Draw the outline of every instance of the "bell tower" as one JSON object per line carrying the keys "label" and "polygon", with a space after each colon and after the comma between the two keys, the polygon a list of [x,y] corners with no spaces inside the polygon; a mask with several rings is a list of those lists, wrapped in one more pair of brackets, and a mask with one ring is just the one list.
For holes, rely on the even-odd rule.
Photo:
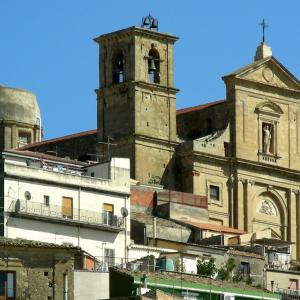
{"label": "bell tower", "polygon": [[133,27],[102,35],[94,40],[100,45],[99,70],[100,75],[99,82],[99,87],[96,91],[97,99],[98,154],[106,159],[112,156],[127,157],[131,159],[131,177],[144,183],[152,183],[163,184],[169,181],[168,175],[176,144],[176,94],[178,90],[174,88],[173,74],[174,70],[173,47],[177,37],[156,31],[159,22],[150,16],[143,18],[142,27]]}

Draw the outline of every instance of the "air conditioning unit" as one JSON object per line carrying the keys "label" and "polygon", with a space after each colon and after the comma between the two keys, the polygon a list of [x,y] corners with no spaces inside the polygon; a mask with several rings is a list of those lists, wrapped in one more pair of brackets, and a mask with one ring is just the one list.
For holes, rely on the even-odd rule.
{"label": "air conditioning unit", "polygon": [[224,293],[224,300],[235,300],[235,295],[234,294],[230,294]]}

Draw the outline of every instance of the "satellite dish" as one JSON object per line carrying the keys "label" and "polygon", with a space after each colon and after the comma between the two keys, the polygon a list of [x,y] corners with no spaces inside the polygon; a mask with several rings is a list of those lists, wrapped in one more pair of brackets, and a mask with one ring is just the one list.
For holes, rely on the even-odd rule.
{"label": "satellite dish", "polygon": [[121,213],[124,218],[126,218],[128,216],[128,212],[127,208],[123,207],[121,209]]}
{"label": "satellite dish", "polygon": [[29,191],[25,191],[24,196],[26,200],[30,200],[31,198],[31,193]]}

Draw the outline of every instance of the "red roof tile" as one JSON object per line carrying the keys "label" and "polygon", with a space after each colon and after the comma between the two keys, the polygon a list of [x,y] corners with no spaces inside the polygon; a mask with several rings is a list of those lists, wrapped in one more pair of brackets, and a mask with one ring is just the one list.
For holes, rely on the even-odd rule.
{"label": "red roof tile", "polygon": [[264,259],[264,256],[260,255],[256,253],[243,251],[230,249],[228,252],[228,254],[233,255],[240,256],[251,257],[260,259]]}
{"label": "red roof tile", "polygon": [[61,137],[51,139],[39,142],[40,143],[29,144],[25,146],[18,148],[18,150],[25,150],[30,149],[35,147],[49,144],[67,140],[71,139],[78,138],[86,136],[93,135],[97,133],[97,129],[93,130],[91,130],[77,133],[68,135]]}
{"label": "red roof tile", "polygon": [[217,224],[209,223],[200,223],[188,221],[184,221],[184,223],[197,227],[201,229],[213,231],[223,233],[241,234],[245,233],[241,230],[237,230],[239,229],[232,228]]}
{"label": "red roof tile", "polygon": [[87,163],[75,160],[69,158],[65,158],[52,155],[39,152],[33,152],[28,150],[24,150],[20,151],[19,149],[8,149],[3,152],[5,155],[5,152],[10,153],[16,154],[24,156],[33,157],[39,159],[54,161],[57,161],[67,163],[71,163],[73,164],[85,166],[89,164]]}
{"label": "red roof tile", "polygon": [[217,101],[216,101],[200,105],[186,108],[180,109],[176,111],[176,115],[178,116],[184,114],[201,110],[206,109],[206,108],[221,104],[225,102],[227,100],[219,100]]}

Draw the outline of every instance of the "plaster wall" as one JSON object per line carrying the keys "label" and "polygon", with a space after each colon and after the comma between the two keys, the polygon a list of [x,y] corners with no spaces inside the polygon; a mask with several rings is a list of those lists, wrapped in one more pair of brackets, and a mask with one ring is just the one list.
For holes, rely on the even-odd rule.
{"label": "plaster wall", "polygon": [[272,290],[272,280],[273,282],[273,288],[275,292],[278,289],[290,289],[291,287],[291,280],[296,280],[298,283],[298,287],[299,289],[300,275],[300,274],[296,272],[288,272],[272,270],[268,269],[266,272],[266,287],[268,290]]}
{"label": "plaster wall", "polygon": [[[194,188],[194,193],[199,195],[203,194],[207,196],[208,202],[208,209],[210,222],[220,224],[225,226],[229,226],[229,218],[228,218],[230,209],[228,183],[229,168],[226,164],[220,163],[213,163],[213,160],[207,160],[200,161],[195,161],[193,165],[193,170],[197,172],[192,177],[193,184]],[[213,185],[219,187],[220,196],[219,200],[215,200],[210,198],[210,194],[209,189],[210,185]]]}
{"label": "plaster wall", "polygon": [[105,299],[109,299],[109,272],[82,271],[76,270],[74,272],[74,300],[85,300],[87,299],[92,300]]}
{"label": "plaster wall", "polygon": [[[97,220],[101,222],[103,209],[104,204],[113,204],[113,214],[122,220],[121,208],[126,206],[130,212],[129,185],[128,169],[116,170],[114,177],[123,176],[121,181],[124,185],[124,178],[127,178],[126,186],[119,185],[113,181],[68,174],[31,167],[26,167],[19,165],[15,165],[10,162],[5,164],[6,174],[4,181],[4,212],[11,211],[17,200],[21,201],[22,205],[26,205],[27,209],[33,213],[39,215],[41,210],[51,210],[51,214],[56,213],[61,219],[62,209],[62,197],[68,197],[73,199],[73,215],[87,217],[87,223]],[[52,242],[61,244],[65,242],[82,247],[82,249],[97,257],[103,256],[103,248],[108,248],[115,249],[115,256],[119,258],[125,258],[125,231],[117,232],[112,232],[97,228],[85,228],[68,224],[56,222],[56,224],[49,222],[47,218],[36,220],[25,218],[18,218],[12,217],[9,213],[5,213],[4,228],[4,236],[12,238],[28,238],[39,241]],[[129,244],[130,228],[130,215],[126,218],[127,226],[127,236],[126,243]],[[44,196],[49,196],[49,207],[45,204]],[[31,196],[29,200],[24,196],[28,190]]]}

